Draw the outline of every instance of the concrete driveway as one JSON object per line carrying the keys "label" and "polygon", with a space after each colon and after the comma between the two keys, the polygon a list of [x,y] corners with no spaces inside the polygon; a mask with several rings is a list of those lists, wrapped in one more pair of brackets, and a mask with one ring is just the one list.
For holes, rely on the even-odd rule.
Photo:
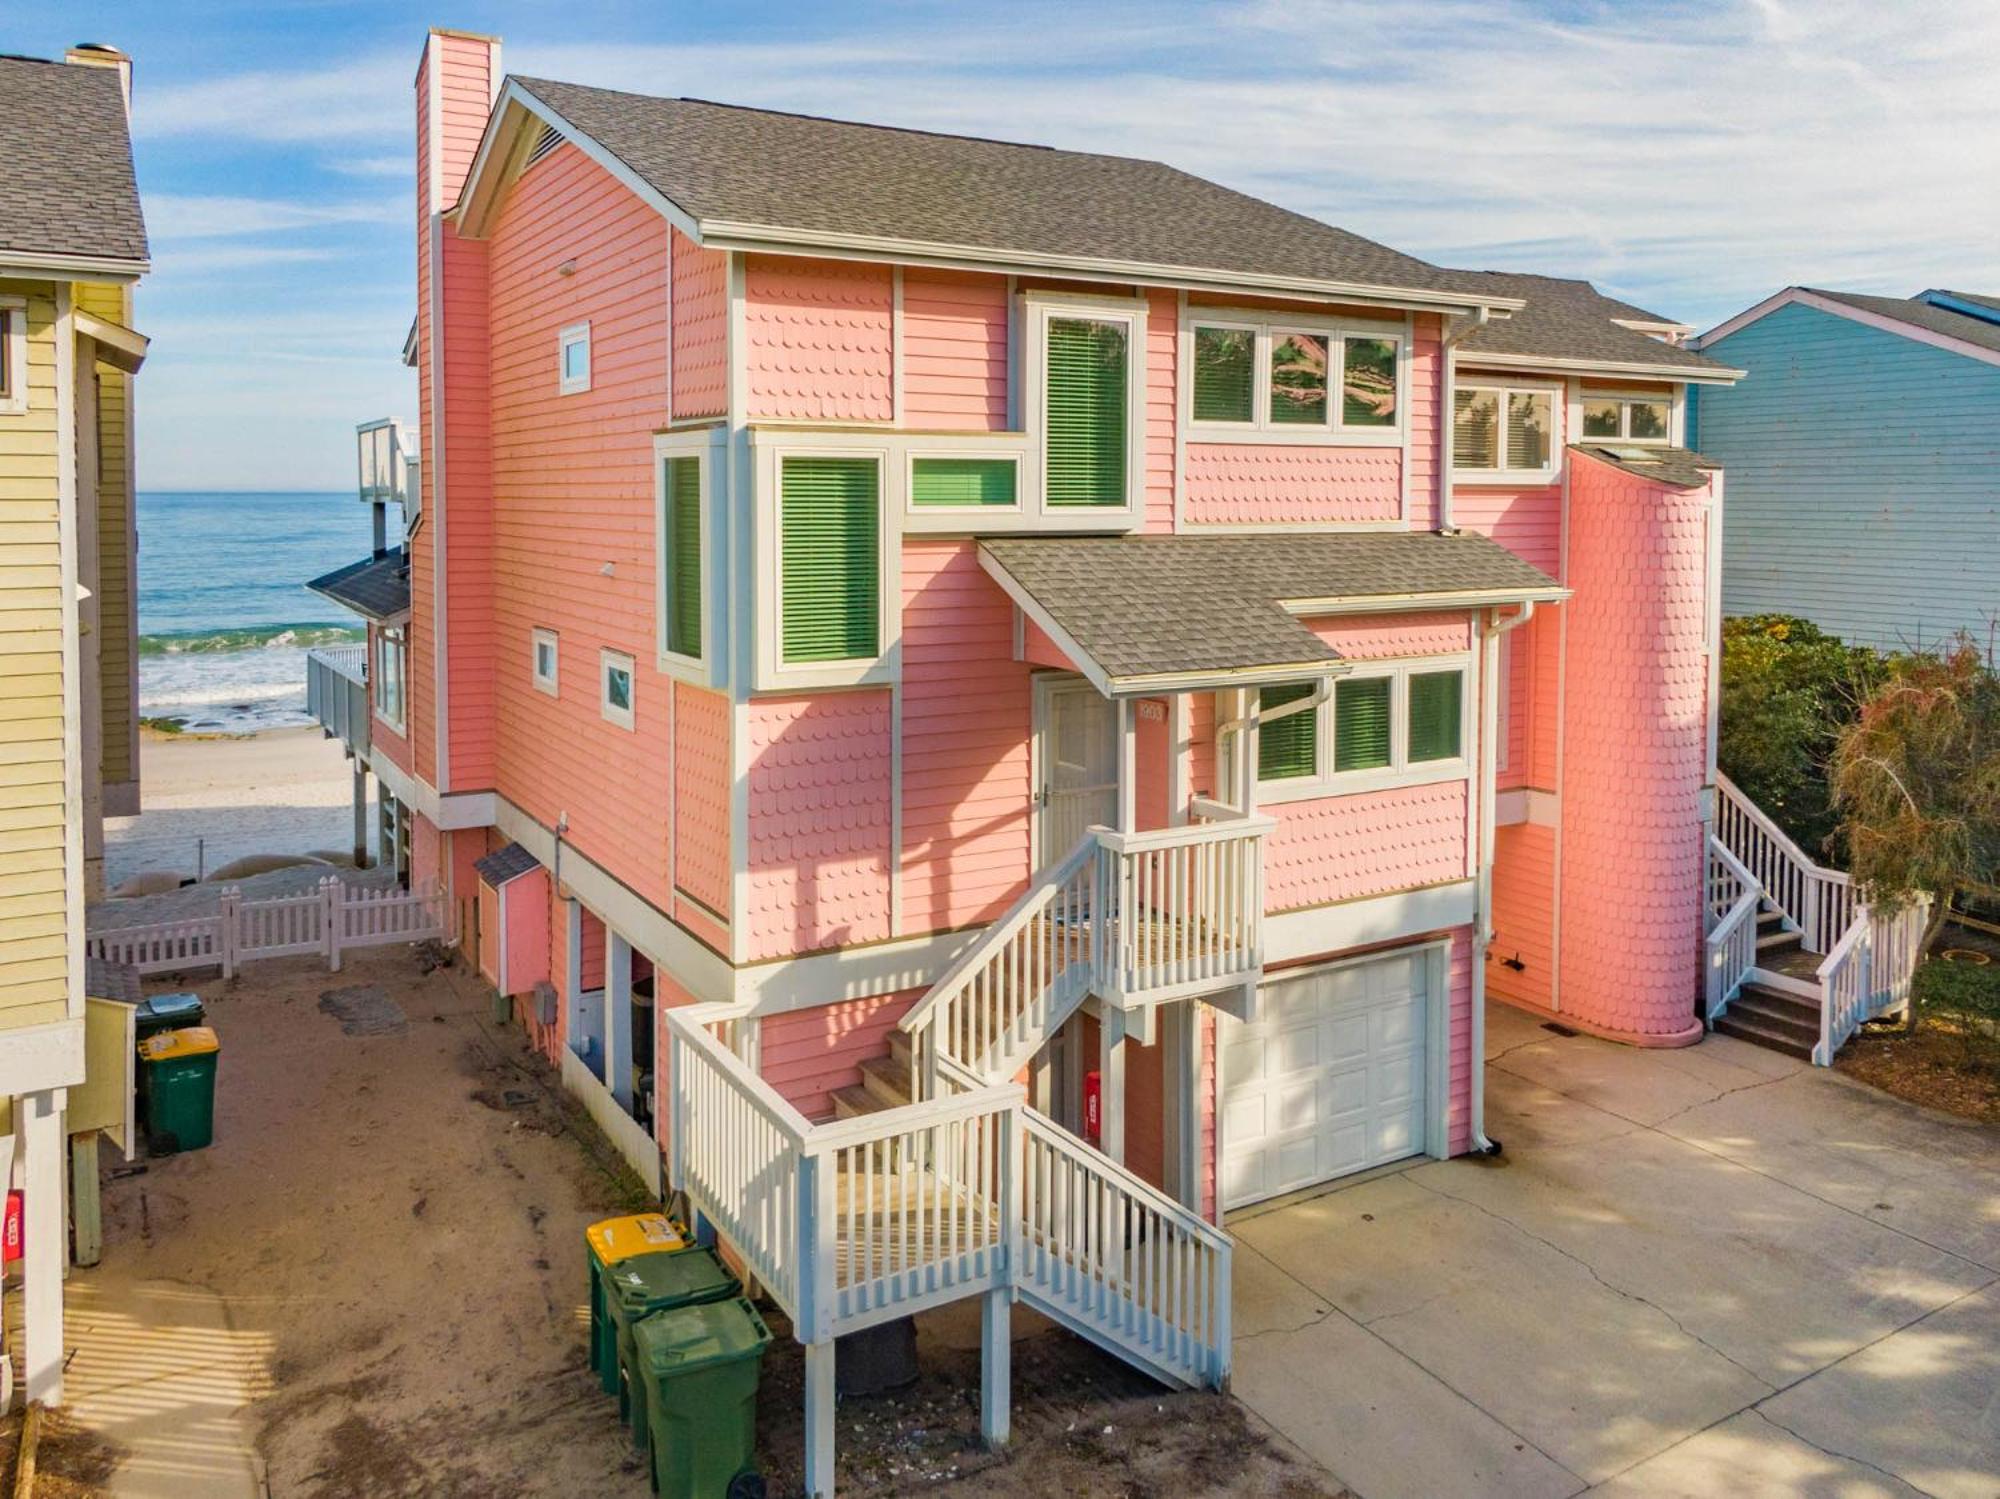
{"label": "concrete driveway", "polygon": [[1487,1029],[1488,1129],[1505,1147],[1502,1159],[1419,1163],[1286,1205],[1235,1215],[1235,1393],[1255,1412],[1367,1499],[1441,1499],[1453,1495],[1948,1495],[1995,1499],[2000,1487],[2000,1132],[1931,1115],[1836,1076],[1724,1037],[1681,1051],[1645,1052],[1552,1033],[1521,1013],[1495,1005]]}

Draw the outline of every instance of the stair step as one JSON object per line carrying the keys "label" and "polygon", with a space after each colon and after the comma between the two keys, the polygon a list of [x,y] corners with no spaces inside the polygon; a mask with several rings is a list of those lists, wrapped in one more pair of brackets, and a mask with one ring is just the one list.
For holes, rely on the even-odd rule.
{"label": "stair step", "polygon": [[1803,1042],[1809,1047],[1817,1042],[1820,1032],[1818,1009],[1772,991],[1754,992],[1745,988],[1724,1013]]}
{"label": "stair step", "polygon": [[1764,907],[1757,912],[1756,920],[1758,928],[1761,933],[1781,926],[1784,920],[1783,914],[1774,908]]}
{"label": "stair step", "polygon": [[1759,955],[1792,950],[1802,946],[1803,934],[1797,931],[1776,931],[1766,932],[1760,930],[1757,940],[1757,950]]}
{"label": "stair step", "polygon": [[884,1107],[900,1107],[912,1101],[911,1071],[907,1061],[899,1060],[893,1055],[869,1059],[861,1064],[862,1086],[880,1100]]}
{"label": "stair step", "polygon": [[1788,1033],[1769,1028],[1765,1025],[1739,1017],[1734,1004],[1715,1024],[1716,1032],[1803,1060],[1811,1061],[1813,1045],[1794,1038]]}
{"label": "stair step", "polygon": [[884,1111],[890,1106],[862,1085],[852,1085],[835,1090],[832,1095],[835,1119],[845,1119]]}
{"label": "stair step", "polygon": [[898,1027],[889,1031],[889,1055],[907,1069],[912,1065],[912,1053],[913,1039],[911,1034]]}

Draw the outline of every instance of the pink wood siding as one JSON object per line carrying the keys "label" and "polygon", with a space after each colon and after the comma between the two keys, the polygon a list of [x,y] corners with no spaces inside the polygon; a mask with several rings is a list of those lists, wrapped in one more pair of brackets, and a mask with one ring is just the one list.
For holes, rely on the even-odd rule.
{"label": "pink wood siding", "polygon": [[997,431],[1007,428],[1008,351],[1007,342],[1009,321],[1006,278],[995,275],[910,270],[903,273],[903,336],[904,425],[918,429]]}
{"label": "pink wood siding", "polygon": [[809,1119],[828,1118],[833,1112],[832,1092],[861,1082],[860,1066],[864,1061],[887,1054],[889,1033],[921,995],[915,989],[768,1016],[761,1023],[761,1075]]}
{"label": "pink wood siding", "polygon": [[1305,621],[1313,633],[1349,660],[1367,660],[1464,652],[1472,647],[1471,617],[1463,613],[1433,612],[1416,614],[1385,614],[1320,616]]}
{"label": "pink wood siding", "polygon": [[[670,679],[654,670],[654,492],[651,433],[665,420],[669,332],[665,298],[668,228],[657,215],[575,147],[564,145],[522,176],[491,232],[494,486],[492,492],[495,647],[484,667],[492,698],[498,788],[546,827],[569,814],[568,841],[661,910],[670,910],[668,869],[673,694]],[[600,707],[600,652],[607,647],[634,657],[635,730],[605,722]],[[557,348],[559,329],[586,320],[591,326],[591,389],[558,395]],[[530,632],[540,626],[559,636],[559,696],[536,690],[531,677]],[[468,672],[454,626],[454,678]],[[574,275],[556,274],[565,261],[575,261]]]}
{"label": "pink wood siding", "polygon": [[581,913],[580,954],[580,977],[583,990],[587,992],[602,988],[605,982],[607,934],[604,922],[586,907]]}
{"label": "pink wood siding", "polygon": [[747,955],[752,960],[878,940],[888,936],[891,809],[890,695],[887,690],[864,690],[800,697],[758,699],[749,704],[749,897]]}
{"label": "pink wood siding", "polygon": [[1177,408],[1178,304],[1175,294],[1164,289],[1147,292],[1145,459],[1144,520],[1141,529],[1148,532],[1171,532],[1174,528],[1175,425]]}
{"label": "pink wood siding", "polygon": [[753,417],[831,421],[890,421],[893,416],[893,297],[891,269],[884,265],[755,255],[748,260],[745,285],[746,356],[750,411]]}
{"label": "pink wood siding", "polygon": [[1135,809],[1138,829],[1142,831],[1167,827],[1171,820],[1171,775],[1172,753],[1171,724],[1168,705],[1165,699],[1144,699],[1137,704],[1137,742],[1135,748]]}
{"label": "pink wood siding", "polygon": [[481,788],[495,784],[493,665],[496,644],[493,606],[494,534],[490,499],[494,477],[489,411],[488,244],[460,239],[447,227],[440,248],[444,287],[442,336],[446,404],[445,461],[447,651],[449,707],[450,790]]}
{"label": "pink wood siding", "polygon": [[1153,1186],[1164,1188],[1164,1168],[1166,1156],[1165,1121],[1165,1049],[1164,1045],[1143,1046],[1128,1038],[1125,1047],[1125,1165]]}
{"label": "pink wood siding", "polygon": [[1192,524],[1221,524],[1395,521],[1401,514],[1401,451],[1396,448],[1343,448],[1274,444],[1191,442],[1185,449],[1185,519]]}
{"label": "pink wood siding", "polygon": [[1217,769],[1214,738],[1216,727],[1216,699],[1213,693],[1204,692],[1187,695],[1189,748],[1188,753],[1188,786],[1190,794],[1220,799],[1221,788],[1216,784]]}
{"label": "pink wood siding", "polygon": [[1029,664],[1065,671],[1077,671],[1075,664],[1042,628],[1031,620],[1022,619],[1022,659]]}
{"label": "pink wood siding", "polygon": [[1441,318],[1427,314],[1416,317],[1409,357],[1409,395],[1410,471],[1409,475],[1410,525],[1413,530],[1433,530],[1439,524],[1437,487],[1438,427],[1443,365],[1441,354]]}
{"label": "pink wood siding", "polygon": [[1465,781],[1449,782],[1270,805],[1262,809],[1279,823],[1266,839],[1267,910],[1282,911],[1465,878],[1470,809]]}
{"label": "pink wood siding", "polygon": [[690,418],[724,414],[727,408],[727,257],[723,252],[700,248],[676,229],[672,229],[672,400],[675,417]]}
{"label": "pink wood siding", "polygon": [[481,880],[477,888],[478,927],[477,965],[479,976],[491,984],[498,984],[500,959],[506,936],[501,918],[498,892]]}
{"label": "pink wood siding", "polygon": [[1449,1101],[1447,1111],[1447,1152],[1453,1157],[1472,1149],[1471,1118],[1471,1097],[1474,1060],[1472,1049],[1472,993],[1473,934],[1470,926],[1453,930],[1447,963],[1449,1018]]}
{"label": "pink wood siding", "polygon": [[1031,687],[1029,666],[1012,659],[1012,605],[979,567],[973,542],[911,541],[903,551],[903,841],[901,870],[903,934],[913,934],[991,920],[1003,913],[1025,886],[1029,872]]}
{"label": "pink wood siding", "polygon": [[[726,922],[731,908],[730,840],[731,716],[727,696],[676,683],[674,734],[675,794],[675,882],[678,894],[700,903],[713,918]],[[685,921],[686,910],[677,909],[676,915]],[[679,908],[689,905],[685,899],[676,901]]]}
{"label": "pink wood siding", "polygon": [[1554,576],[1560,564],[1561,490],[1558,485],[1532,487],[1478,486],[1455,488],[1453,499],[1455,525],[1490,537],[1526,561]]}
{"label": "pink wood siding", "polygon": [[1196,1005],[1200,1030],[1196,1092],[1198,1101],[1200,1140],[1198,1156],[1202,1181],[1200,1207],[1203,1216],[1213,1223],[1219,1219],[1216,1185],[1218,1177],[1217,1144],[1217,1087],[1219,1076],[1216,1064],[1218,1027],[1221,1021],[1208,1005]]}
{"label": "pink wood siding", "polygon": [[1651,484],[1591,459],[1571,455],[1571,487],[1569,681],[1565,697],[1560,999],[1564,1015],[1597,1030],[1652,1044],[1685,1044],[1702,1033],[1692,1014],[1697,983],[1703,857],[1699,799],[1705,770],[1705,494]]}
{"label": "pink wood siding", "polygon": [[550,978],[550,942],[548,909],[549,883],[546,871],[534,870],[510,882],[504,892],[506,927],[508,993],[528,994]]}
{"label": "pink wood siding", "polygon": [[[1555,908],[1555,828],[1544,825],[1525,823],[1496,828],[1493,909],[1495,935],[1488,962],[1487,984],[1494,995],[1544,1009],[1551,1003],[1551,982],[1554,970],[1553,915]],[[1507,964],[1517,958],[1523,965],[1518,971]]]}

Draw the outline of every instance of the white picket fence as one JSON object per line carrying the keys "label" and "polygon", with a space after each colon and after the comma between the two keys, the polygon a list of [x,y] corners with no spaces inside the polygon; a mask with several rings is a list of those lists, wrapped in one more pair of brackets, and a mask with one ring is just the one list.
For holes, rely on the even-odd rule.
{"label": "white picket fence", "polygon": [[233,977],[238,964],[257,959],[322,954],[333,972],[341,970],[344,951],[446,936],[446,900],[434,881],[412,891],[351,886],[336,877],[326,877],[313,892],[247,901],[234,886],[221,891],[215,914],[107,930],[86,937],[86,954],[113,963],[131,965],[143,975],[218,966],[225,978]]}

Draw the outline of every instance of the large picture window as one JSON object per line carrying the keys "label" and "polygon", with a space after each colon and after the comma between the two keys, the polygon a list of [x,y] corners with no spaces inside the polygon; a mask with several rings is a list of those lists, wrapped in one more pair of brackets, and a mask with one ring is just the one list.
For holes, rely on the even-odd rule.
{"label": "large picture window", "polygon": [[[1356,663],[1349,673],[1336,679],[1327,703],[1259,726],[1258,775],[1268,799],[1282,801],[1454,778],[1466,774],[1467,658],[1461,657]],[[1259,705],[1266,710],[1310,694],[1310,685],[1263,688]]]}

